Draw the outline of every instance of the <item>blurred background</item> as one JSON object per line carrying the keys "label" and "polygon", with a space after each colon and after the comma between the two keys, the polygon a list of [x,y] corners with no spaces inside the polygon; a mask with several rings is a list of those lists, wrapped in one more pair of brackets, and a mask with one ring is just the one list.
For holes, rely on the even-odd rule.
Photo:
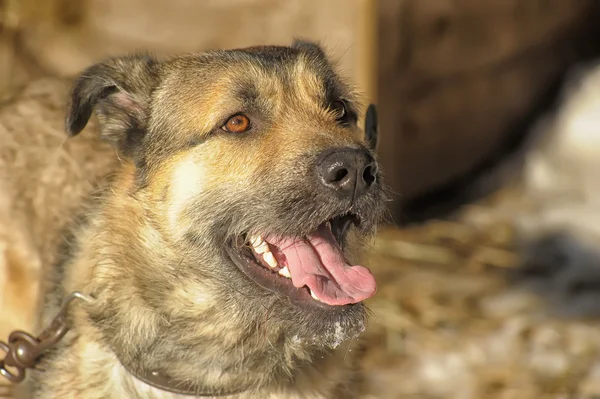
{"label": "blurred background", "polygon": [[[41,76],[69,78],[103,57],[144,49],[160,55],[262,44],[289,44],[294,36],[321,41],[346,76],[379,108],[379,154],[393,197],[386,226],[364,256],[379,280],[379,294],[369,303],[374,315],[365,339],[363,398],[599,398],[600,391],[600,283],[595,226],[600,209],[600,197],[594,177],[600,157],[600,123],[592,119],[600,109],[594,102],[600,95],[600,82],[594,64],[600,53],[600,2],[594,0],[51,0],[0,0],[0,102],[11,102],[27,83]],[[548,198],[556,198],[556,188],[575,195],[579,199],[548,206]]]}

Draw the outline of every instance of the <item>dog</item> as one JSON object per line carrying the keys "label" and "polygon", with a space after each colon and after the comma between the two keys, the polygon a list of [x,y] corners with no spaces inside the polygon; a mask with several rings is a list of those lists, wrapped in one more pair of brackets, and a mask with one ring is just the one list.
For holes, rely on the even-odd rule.
{"label": "dog", "polygon": [[[111,58],[86,69],[72,86],[66,121],[68,139],[61,149],[71,155],[66,197],[46,204],[57,209],[46,241],[54,247],[46,263],[52,263],[44,280],[42,327],[48,325],[69,293],[80,292],[89,300],[74,302],[68,311],[69,331],[55,347],[45,352],[27,384],[33,398],[182,398],[191,396],[245,398],[356,398],[358,337],[365,330],[367,315],[363,301],[376,293],[376,283],[370,270],[355,263],[360,249],[373,236],[385,210],[386,193],[377,159],[357,124],[360,105],[355,91],[340,75],[319,44],[297,40],[290,46],[264,46],[204,52],[161,60],[147,54]],[[61,198],[61,186],[46,189],[50,198]]]}

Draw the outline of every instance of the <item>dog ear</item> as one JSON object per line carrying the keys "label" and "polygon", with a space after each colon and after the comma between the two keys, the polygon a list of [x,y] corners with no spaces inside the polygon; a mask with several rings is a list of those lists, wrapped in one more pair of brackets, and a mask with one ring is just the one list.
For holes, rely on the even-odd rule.
{"label": "dog ear", "polygon": [[365,125],[364,129],[365,135],[365,139],[371,149],[375,151],[377,147],[378,137],[378,124],[376,107],[374,104],[370,104],[367,109],[365,117]]}
{"label": "dog ear", "polygon": [[75,83],[72,92],[67,115],[66,126],[67,133],[71,136],[79,134],[86,126],[95,109],[100,125],[101,136],[120,150],[125,155],[130,155],[144,134],[149,113],[152,92],[158,83],[158,62],[153,58],[147,55],[135,55],[124,57],[112,58],[92,66],[82,73]]}
{"label": "dog ear", "polygon": [[323,49],[318,43],[311,41],[295,38],[291,47],[303,50],[307,52],[315,55],[320,58],[327,59],[327,55]]}

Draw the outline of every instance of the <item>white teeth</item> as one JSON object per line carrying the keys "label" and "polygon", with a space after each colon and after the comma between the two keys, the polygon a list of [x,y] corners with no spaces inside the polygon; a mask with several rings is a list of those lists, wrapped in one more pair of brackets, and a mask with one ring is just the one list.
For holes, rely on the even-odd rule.
{"label": "white teeth", "polygon": [[309,289],[312,298],[318,301],[320,301],[320,300],[316,295],[315,293],[310,290]]}
{"label": "white teeth", "polygon": [[[254,252],[262,256],[263,260],[269,267],[274,269],[278,266],[278,262],[271,251],[269,246],[260,235],[252,236],[248,239],[253,248]],[[287,278],[291,278],[291,273],[287,267],[283,267],[282,269],[278,270],[278,274],[282,276]]]}
{"label": "white teeth", "polygon": [[260,235],[258,235],[250,238],[250,242],[254,248],[258,246],[265,241],[263,239]]}
{"label": "white teeth", "polygon": [[289,278],[291,278],[291,274],[287,266],[279,270],[278,273],[279,274],[284,277]]}
{"label": "white teeth", "polygon": [[259,245],[255,246],[254,247],[255,252],[259,254],[262,254],[270,251],[268,244],[266,242],[262,241]]}
{"label": "white teeth", "polygon": [[268,267],[275,268],[278,264],[278,263],[273,254],[269,251],[268,251],[262,254],[264,261],[270,266]]}
{"label": "white teeth", "polygon": [[270,250],[268,245],[260,235],[256,235],[258,236],[254,236],[250,237],[250,243],[256,253],[261,254],[271,251]]}

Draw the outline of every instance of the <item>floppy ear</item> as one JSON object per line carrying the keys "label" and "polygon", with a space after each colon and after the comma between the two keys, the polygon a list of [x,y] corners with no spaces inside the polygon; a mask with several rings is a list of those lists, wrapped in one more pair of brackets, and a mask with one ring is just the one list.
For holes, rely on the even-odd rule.
{"label": "floppy ear", "polygon": [[126,57],[112,58],[92,66],[82,73],[75,83],[71,96],[66,122],[67,133],[71,136],[79,134],[86,126],[94,109],[100,123],[101,136],[120,150],[123,155],[131,156],[144,134],[148,117],[152,92],[158,83],[157,61],[148,55],[135,55]]}

